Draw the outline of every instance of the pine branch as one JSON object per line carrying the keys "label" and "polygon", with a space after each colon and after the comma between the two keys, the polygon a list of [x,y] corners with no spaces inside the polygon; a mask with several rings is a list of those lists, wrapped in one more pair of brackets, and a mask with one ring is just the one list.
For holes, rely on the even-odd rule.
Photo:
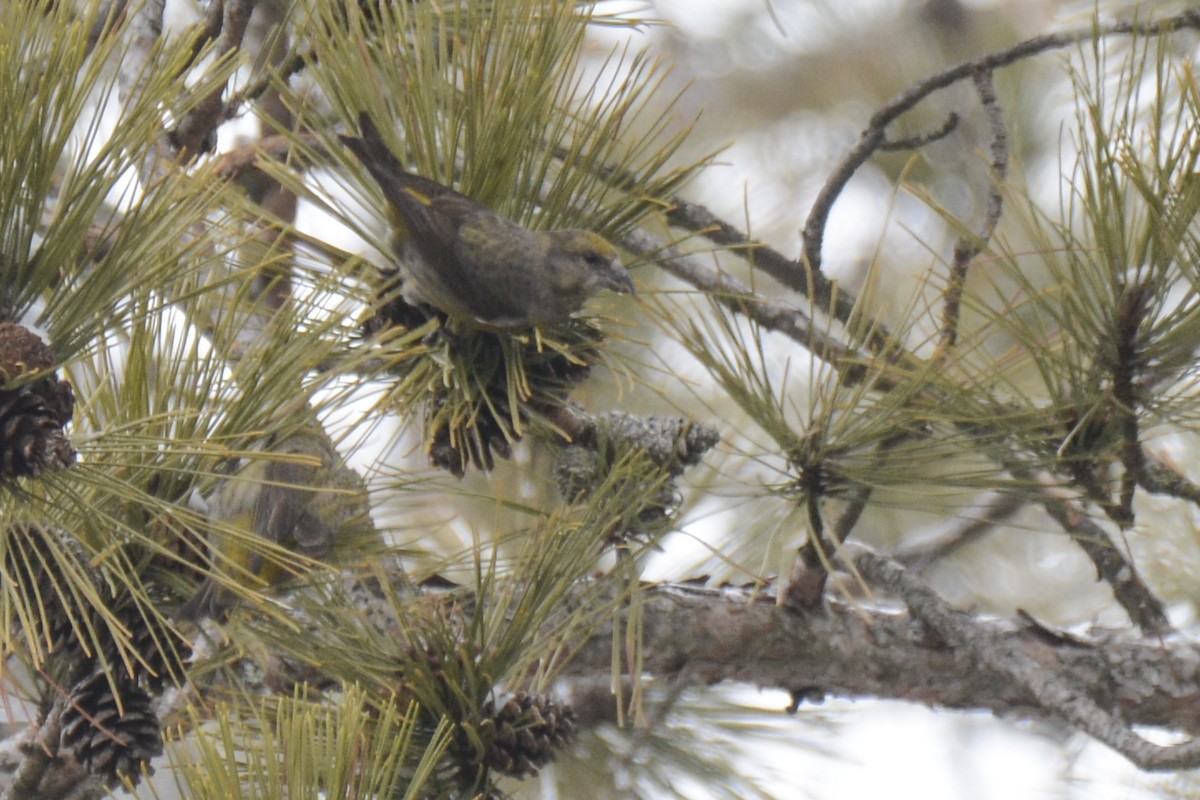
{"label": "pine branch", "polygon": [[[860,547],[844,546],[835,559],[852,566],[878,592],[900,598],[910,607],[909,615],[859,599],[853,602],[829,600],[823,607],[793,612],[761,587],[704,588],[691,584],[660,584],[642,589],[642,667],[650,674],[679,686],[709,686],[727,680],[786,690],[803,697],[888,698],[954,709],[988,711],[1000,717],[1059,722],[1101,740],[1146,769],[1184,769],[1200,764],[1194,743],[1170,748],[1151,747],[1132,732],[1132,726],[1146,726],[1200,736],[1194,686],[1200,678],[1200,647],[1186,641],[1132,636],[1123,631],[1095,630],[1085,634],[1058,634],[1028,619],[990,619],[954,610],[899,566]],[[598,620],[556,670],[559,680],[589,682],[608,676],[614,662],[612,621]],[[579,607],[605,603],[592,587],[576,586],[561,602],[560,611],[545,621],[551,629]],[[478,607],[460,587],[453,606],[462,609]],[[386,630],[402,621],[374,614],[374,623]]]}

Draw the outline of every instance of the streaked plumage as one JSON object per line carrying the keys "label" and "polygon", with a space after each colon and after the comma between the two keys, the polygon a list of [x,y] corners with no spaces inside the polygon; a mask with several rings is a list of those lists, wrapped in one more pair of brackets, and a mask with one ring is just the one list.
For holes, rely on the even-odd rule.
{"label": "streaked plumage", "polygon": [[448,187],[408,171],[388,148],[368,116],[361,116],[362,138],[340,137],[378,183],[388,203],[391,220],[396,229],[396,252],[408,274],[403,288],[406,301],[430,305],[453,317],[491,327],[506,328],[563,323],[600,289],[632,293],[634,286],[615,249],[599,235],[585,230],[530,231]]}

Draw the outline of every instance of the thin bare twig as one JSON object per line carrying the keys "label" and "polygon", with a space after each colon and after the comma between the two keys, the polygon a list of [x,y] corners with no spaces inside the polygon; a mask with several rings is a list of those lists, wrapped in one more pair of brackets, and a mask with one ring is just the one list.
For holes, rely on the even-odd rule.
{"label": "thin bare twig", "polygon": [[1171,467],[1152,455],[1145,454],[1146,463],[1139,479],[1139,485],[1147,491],[1155,494],[1164,495],[1186,500],[1200,508],[1200,486],[1186,478]]}
{"label": "thin bare twig", "polygon": [[980,70],[974,74],[974,82],[990,135],[989,186],[983,224],[976,237],[963,237],[956,243],[944,297],[940,347],[941,353],[946,354],[956,344],[962,297],[970,265],[991,239],[1003,211],[1002,188],[1008,165],[1008,146],[1003,114],[996,95],[991,70]]}
{"label": "thin bare twig", "polygon": [[756,293],[749,287],[733,278],[701,264],[699,257],[685,252],[656,238],[642,229],[636,229],[621,240],[622,247],[638,256],[653,256],[657,265],[706,293],[726,307],[751,319],[765,329],[781,333],[809,349],[819,357],[849,370],[857,358],[860,371],[862,359],[856,353],[827,332],[824,325],[816,325],[802,311],[786,304],[770,300]]}
{"label": "thin bare twig", "polygon": [[915,545],[903,548],[892,556],[900,563],[914,570],[922,569],[987,536],[999,525],[1028,505],[1028,499],[1012,492],[998,491],[992,493],[982,504],[980,512],[969,517],[957,518],[951,521],[950,525],[939,533]]}
{"label": "thin bare twig", "polygon": [[961,120],[957,113],[950,113],[942,126],[932,131],[897,140],[886,140],[878,147],[881,152],[892,152],[906,150],[915,150],[944,138],[956,129]]}
{"label": "thin bare twig", "polygon": [[[225,87],[221,86],[210,93],[181,119],[172,136],[173,142],[180,152],[194,156],[212,150],[217,129],[224,120],[223,113],[224,108],[221,99]],[[217,60],[231,58],[240,48],[256,4],[259,0],[224,0],[221,31],[216,50]]]}
{"label": "thin bare twig", "polygon": [[225,103],[222,117],[226,122],[236,117],[245,105],[256,100],[270,89],[280,83],[285,83],[316,60],[313,53],[293,52],[269,70],[232,95]]}
{"label": "thin bare twig", "polygon": [[1157,36],[1176,30],[1200,28],[1200,10],[1190,10],[1176,16],[1145,24],[1124,22],[1063,33],[1034,37],[1011,47],[953,67],[931,76],[915,85],[888,103],[871,117],[859,141],[835,169],[821,189],[811,209],[803,230],[803,256],[793,264],[793,275],[788,285],[800,290],[811,282],[823,285],[830,282],[822,273],[822,252],[826,225],[834,204],[854,174],[886,141],[886,128],[928,96],[983,71],[991,72],[1042,53],[1109,36],[1130,35]]}
{"label": "thin bare twig", "polygon": [[1138,628],[1148,635],[1165,635],[1172,630],[1163,604],[1144,583],[1135,567],[1115,545],[1104,529],[1097,525],[1077,503],[1058,489],[1055,481],[1051,476],[1009,467],[1012,474],[1018,479],[1039,487],[1038,500],[1048,513],[1073,539],[1095,565],[1098,575],[1111,586],[1115,598]]}
{"label": "thin bare twig", "polygon": [[235,147],[223,153],[218,157],[217,174],[223,179],[238,179],[247,172],[259,169],[256,163],[262,158],[288,163],[298,168],[303,168],[306,164],[296,154],[301,151],[295,145],[299,142],[321,154],[325,146],[316,134],[299,132],[290,134],[273,134]]}

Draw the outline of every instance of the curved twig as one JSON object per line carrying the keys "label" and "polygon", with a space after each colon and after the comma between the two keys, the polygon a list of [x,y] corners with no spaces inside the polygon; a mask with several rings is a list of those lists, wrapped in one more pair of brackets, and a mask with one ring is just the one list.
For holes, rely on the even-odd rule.
{"label": "curved twig", "polygon": [[943,355],[956,344],[962,297],[970,264],[986,246],[994,232],[1003,211],[1002,185],[1008,168],[1008,148],[1003,116],[995,91],[991,70],[981,69],[974,74],[974,82],[986,119],[990,135],[989,185],[983,223],[977,237],[961,237],[953,250],[953,258],[944,295],[940,348]]}
{"label": "curved twig", "polygon": [[915,85],[888,103],[871,117],[860,139],[826,181],[813,205],[803,230],[803,257],[793,264],[791,287],[801,291],[818,276],[817,283],[829,283],[821,271],[825,229],[832,207],[858,169],[887,141],[885,131],[888,126],[931,94],[982,72],[990,72],[1042,53],[1109,36],[1128,35],[1154,36],[1181,29],[1200,29],[1200,10],[1193,9],[1154,23],[1143,24],[1124,22],[1069,32],[1034,37],[1011,47],[953,67],[931,76]]}

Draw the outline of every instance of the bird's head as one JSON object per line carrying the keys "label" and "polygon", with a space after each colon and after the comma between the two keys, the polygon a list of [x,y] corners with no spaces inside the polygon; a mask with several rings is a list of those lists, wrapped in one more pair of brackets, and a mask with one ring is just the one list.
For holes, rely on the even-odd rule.
{"label": "bird's head", "polygon": [[635,293],[634,285],[630,274],[622,264],[616,249],[598,234],[585,230],[559,230],[550,233],[551,241],[550,257],[558,274],[581,289],[584,295],[589,296],[601,289],[608,289],[618,293]]}

